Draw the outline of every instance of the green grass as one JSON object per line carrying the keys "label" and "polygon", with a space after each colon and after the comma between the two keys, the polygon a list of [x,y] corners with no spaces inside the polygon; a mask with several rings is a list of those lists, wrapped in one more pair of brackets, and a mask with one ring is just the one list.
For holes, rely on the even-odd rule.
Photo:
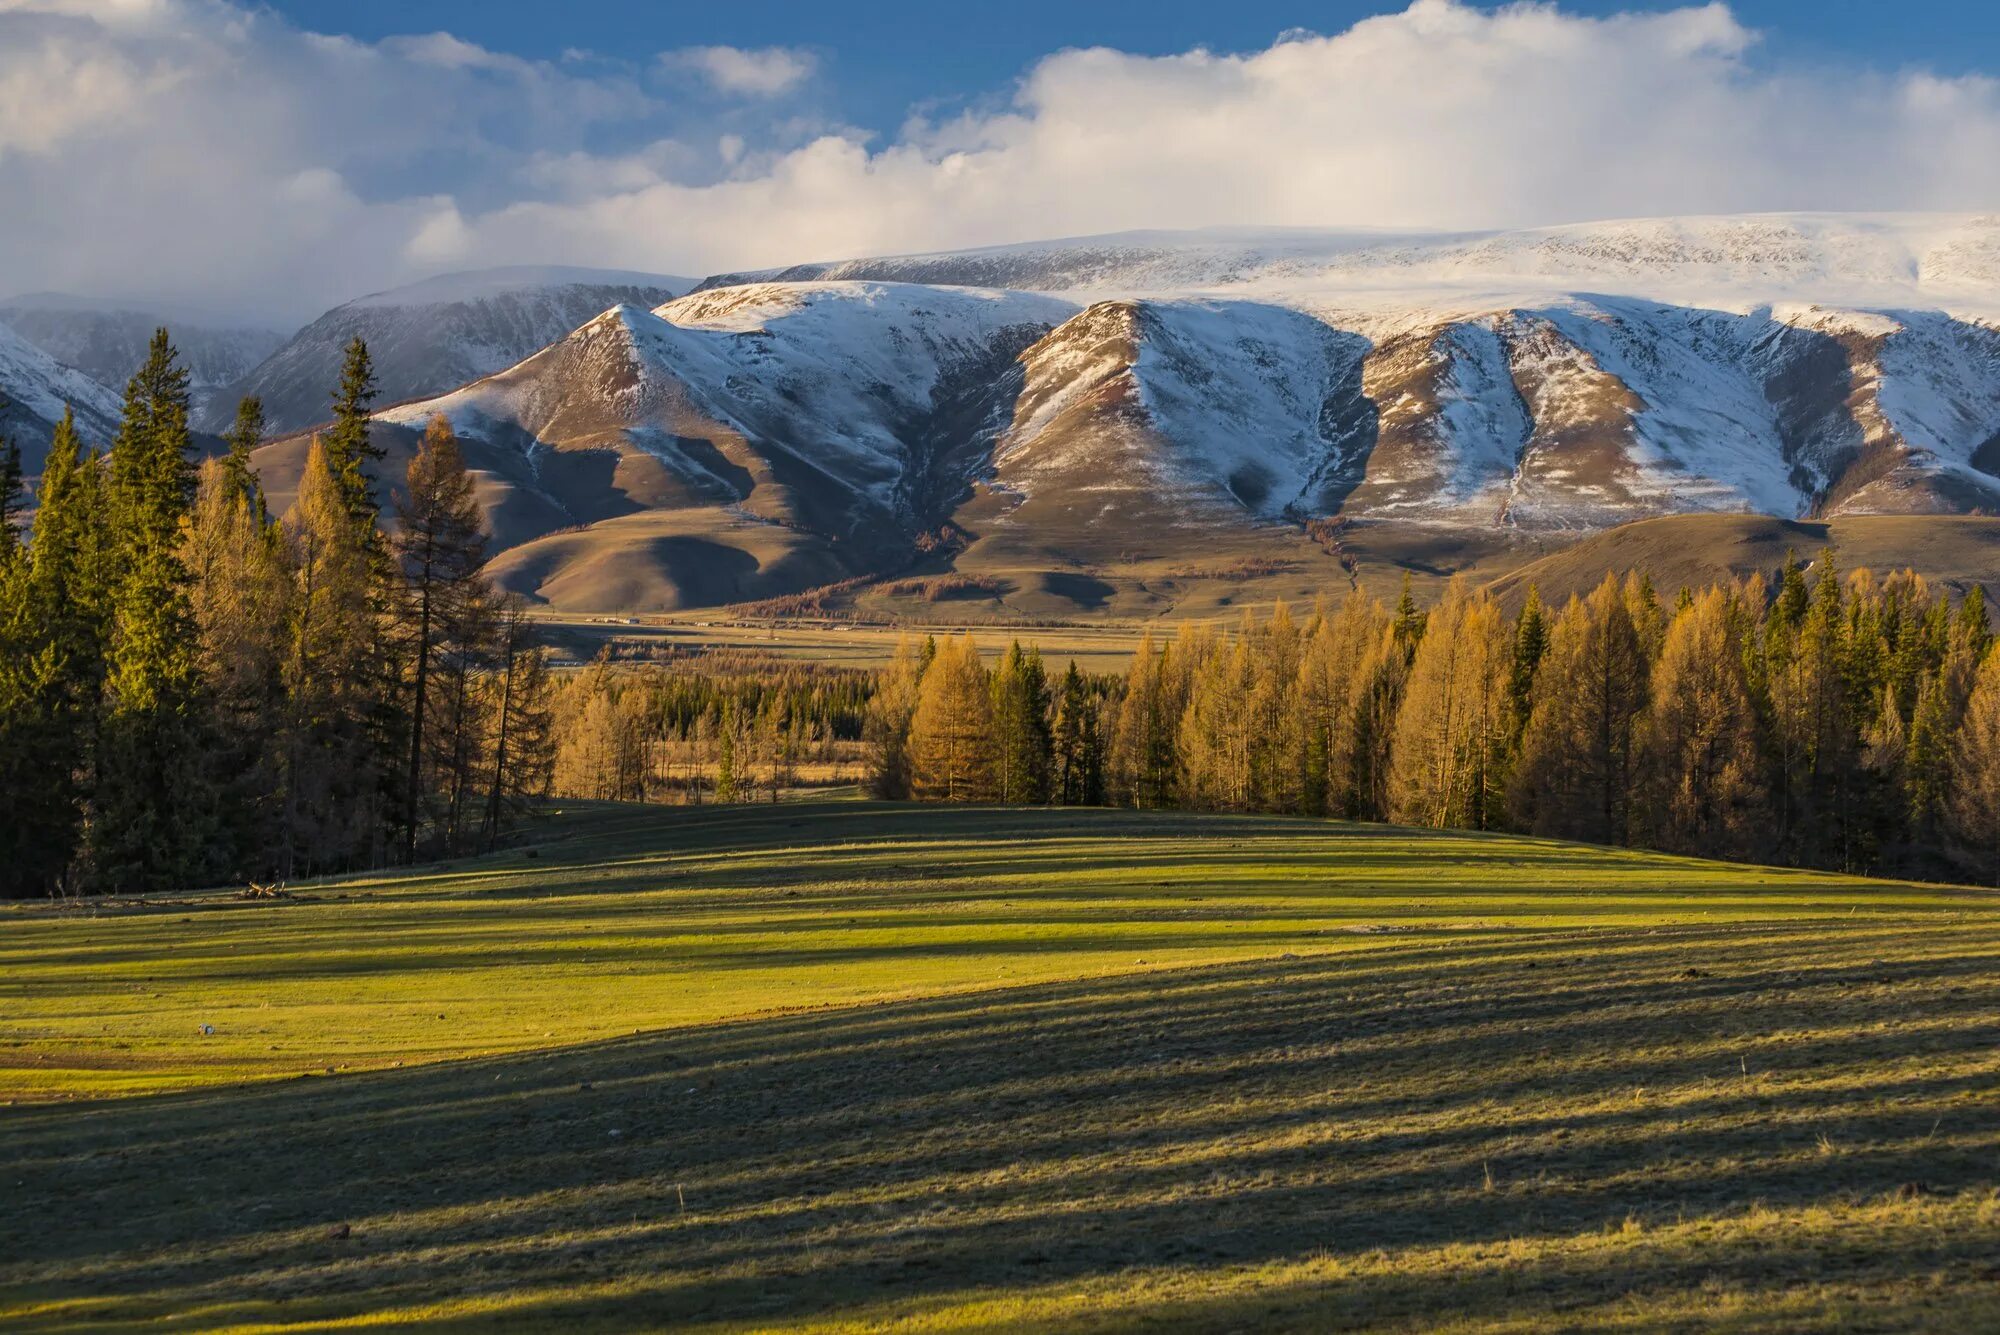
{"label": "green grass", "polygon": [[2000,1323],[2000,899],[1980,892],[1745,868],[1528,840],[1176,814],[941,811],[853,803],[707,811],[582,808],[564,815],[539,847],[411,876],[298,886],[290,902],[195,894],[89,914],[32,907],[0,918],[0,1246],[0,1325],[12,1328],[260,1329],[367,1321],[438,1328],[915,1329],[1968,1329]]}

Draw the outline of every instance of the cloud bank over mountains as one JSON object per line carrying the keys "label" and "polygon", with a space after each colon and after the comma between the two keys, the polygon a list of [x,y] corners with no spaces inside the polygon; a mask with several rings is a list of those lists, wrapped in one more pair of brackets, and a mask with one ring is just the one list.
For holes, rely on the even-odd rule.
{"label": "cloud bank over mountains", "polygon": [[916,116],[886,137],[839,123],[819,100],[839,64],[809,50],[711,47],[521,59],[438,33],[367,42],[309,32],[228,0],[0,0],[0,294],[43,288],[171,301],[272,318],[303,318],[337,300],[445,270],[551,262],[687,273],[1125,229],[1231,225],[1487,228],[1613,217],[1766,210],[2000,210],[2000,80],[1911,71],[1773,66],[1757,58],[1757,37],[1724,4],[1588,19],[1535,3],[1492,10],[1433,0],[1326,35],[1288,33],[1264,51],[1144,56],[1099,48],[1051,53],[983,108],[938,121]]}

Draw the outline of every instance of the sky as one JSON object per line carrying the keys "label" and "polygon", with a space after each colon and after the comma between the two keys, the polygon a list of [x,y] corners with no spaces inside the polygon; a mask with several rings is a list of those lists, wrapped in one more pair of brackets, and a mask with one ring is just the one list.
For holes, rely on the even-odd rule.
{"label": "sky", "polygon": [[47,289],[289,324],[356,295],[446,271],[518,263],[590,265],[688,275],[795,262],[1132,229],[1236,225],[1480,229],[1676,213],[1788,210],[2000,210],[2000,26],[1970,0],[1739,0],[1734,5],[1595,0],[1489,6],[1450,0],[1368,3],[1015,0],[1003,9],[891,0],[862,5],[746,0],[732,5],[494,0],[0,0],[0,295]]}

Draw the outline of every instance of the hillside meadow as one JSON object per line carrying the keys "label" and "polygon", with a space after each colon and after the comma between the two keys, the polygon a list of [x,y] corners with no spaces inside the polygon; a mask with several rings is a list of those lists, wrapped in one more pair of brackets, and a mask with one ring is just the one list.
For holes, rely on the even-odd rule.
{"label": "hillside meadow", "polygon": [[693,811],[573,804],[510,851],[386,876],[295,884],[278,900],[224,890],[0,909],[0,1324],[12,1329],[259,1330],[347,1325],[714,1330],[1546,1329],[1972,1329],[2000,1322],[1999,900],[1987,892],[1709,863],[1548,841],[1273,818],[822,803]]}

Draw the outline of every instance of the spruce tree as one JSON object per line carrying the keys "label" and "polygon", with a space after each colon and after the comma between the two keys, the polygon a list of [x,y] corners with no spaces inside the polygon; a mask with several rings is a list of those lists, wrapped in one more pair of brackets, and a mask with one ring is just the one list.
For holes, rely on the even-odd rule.
{"label": "spruce tree", "polygon": [[740,733],[740,724],[733,700],[725,700],[717,722],[717,759],[715,799],[718,804],[734,804],[740,799],[737,765]]}
{"label": "spruce tree", "polygon": [[1413,591],[1411,575],[1406,571],[1403,577],[1394,619],[1395,640],[1407,661],[1414,658],[1419,643],[1425,632],[1428,616],[1417,607]]}
{"label": "spruce tree", "polygon": [[1088,752],[1094,712],[1084,681],[1075,661],[1071,658],[1057,691],[1056,713],[1051,742],[1054,770],[1051,795],[1060,805],[1071,806],[1083,804],[1087,784]]}
{"label": "spruce tree", "polygon": [[1647,665],[1628,601],[1615,578],[1608,575],[1586,601],[1574,597],[1555,622],[1535,680],[1533,710],[1523,735],[1510,795],[1512,817],[1521,827],[1543,834],[1602,843],[1625,843],[1631,836],[1639,724],[1645,710]]}
{"label": "spruce tree", "polygon": [[384,451],[371,437],[369,413],[378,391],[367,344],[357,335],[346,345],[340,382],[332,398],[333,419],[323,436],[329,464],[350,517],[367,541],[373,544],[377,509],[372,496],[369,469],[384,457]]}
{"label": "spruce tree", "polygon": [[229,448],[222,461],[223,477],[226,493],[244,498],[260,522],[267,514],[262,488],[252,464],[252,454],[263,442],[266,426],[262,402],[258,396],[246,396],[240,399],[234,424],[224,438]]}
{"label": "spruce tree", "polygon": [[0,441],[0,898],[42,894],[54,886],[73,849],[77,816],[73,790],[75,767],[61,747],[54,704],[62,668],[37,607],[30,562],[14,529],[20,483],[19,453],[10,441]]}
{"label": "spruce tree", "polygon": [[1913,843],[1932,846],[1943,832],[1944,817],[1951,797],[1952,750],[1955,727],[1946,683],[1941,672],[1931,672],[1920,683],[1905,742],[1903,761],[1907,826]]}
{"label": "spruce tree", "polygon": [[187,374],[163,328],[154,334],[146,361],[130,381],[111,459],[111,517],[118,567],[112,610],[106,697],[90,844],[95,876],[106,887],[138,890],[184,887],[220,868],[213,841],[217,814],[189,573],[180,556],[180,541],[194,489]]}
{"label": "spruce tree", "polygon": [[1048,719],[1049,704],[1045,671],[1038,652],[1023,652],[1018,641],[1013,642],[994,675],[992,686],[996,741],[995,771],[999,800],[1004,803],[1036,805],[1048,801],[1052,745]]}
{"label": "spruce tree", "polygon": [[1785,563],[1780,572],[1778,593],[1768,620],[1775,629],[1794,630],[1803,622],[1810,601],[1810,594],[1802,567],[1795,551],[1788,550]]}
{"label": "spruce tree", "polygon": [[1808,864],[1849,867],[1856,853],[1852,844],[1859,734],[1848,683],[1847,617],[1833,549],[1829,547],[1821,553],[1819,575],[1811,589],[1809,601],[1771,683],[1785,818],[1783,828],[1789,853]]}
{"label": "spruce tree", "polygon": [[1548,624],[1537,587],[1531,584],[1515,628],[1513,655],[1509,684],[1509,704],[1512,716],[1512,744],[1517,745],[1527,722],[1532,705],[1534,679],[1548,645]]}
{"label": "spruce tree", "polygon": [[1974,584],[1965,595],[1955,619],[1955,629],[1976,657],[1983,657],[1993,640],[1983,585]]}

